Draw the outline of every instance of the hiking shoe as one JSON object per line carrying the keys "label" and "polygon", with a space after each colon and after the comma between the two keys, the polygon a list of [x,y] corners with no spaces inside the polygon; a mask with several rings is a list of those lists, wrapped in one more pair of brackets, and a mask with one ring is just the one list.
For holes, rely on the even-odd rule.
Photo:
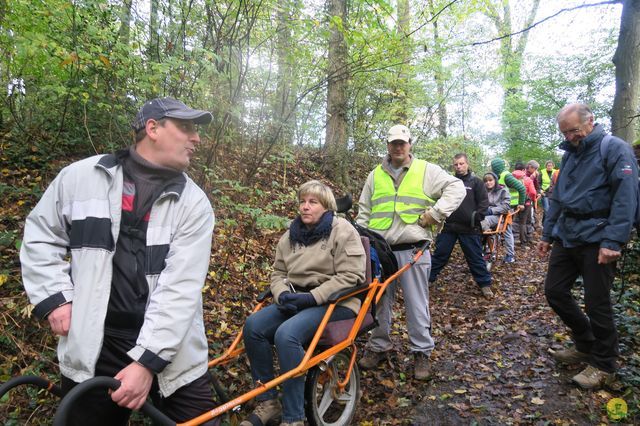
{"label": "hiking shoe", "polygon": [[487,287],[481,287],[481,291],[483,296],[487,299],[492,299],[494,296],[494,294],[489,286],[485,286]]}
{"label": "hiking shoe", "polygon": [[590,365],[581,372],[573,377],[572,381],[584,389],[598,389],[604,385],[609,385],[613,382],[615,374],[613,373],[608,373]]}
{"label": "hiking shoe", "polygon": [[589,360],[590,356],[586,353],[580,352],[574,348],[569,348],[567,349],[559,350],[552,353],[552,357],[556,360],[568,364],[574,364],[586,362]]}
{"label": "hiking shoe", "polygon": [[515,261],[515,260],[514,256],[505,256],[503,260],[504,263],[514,263]]}
{"label": "hiking shoe", "polygon": [[424,380],[429,378],[430,374],[429,357],[427,354],[420,352],[416,352],[414,355],[414,378],[417,380]]}
{"label": "hiking shoe", "polygon": [[278,398],[259,402],[258,403],[254,410],[245,420],[240,423],[240,426],[250,426],[261,423],[265,426],[270,421],[280,416],[282,412],[282,407]]}
{"label": "hiking shoe", "polygon": [[363,357],[359,360],[358,364],[362,369],[367,370],[375,368],[382,362],[387,359],[387,352],[376,352],[368,350]]}
{"label": "hiking shoe", "polygon": [[288,422],[284,422],[280,423],[280,426],[305,426],[305,424],[303,420],[298,420],[300,421]]}

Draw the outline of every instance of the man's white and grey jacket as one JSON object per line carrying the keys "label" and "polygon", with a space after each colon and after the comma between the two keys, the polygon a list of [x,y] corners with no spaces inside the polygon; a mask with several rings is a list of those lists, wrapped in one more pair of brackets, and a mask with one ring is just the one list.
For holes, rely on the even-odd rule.
{"label": "man's white and grey jacket", "polygon": [[[51,184],[26,220],[20,256],[24,285],[37,317],[44,318],[58,306],[72,302],[71,324],[68,336],[59,337],[58,356],[62,374],[74,381],[81,382],[93,377],[104,334],[104,322],[110,295],[113,268],[112,261],[120,228],[123,185],[123,169],[113,154],[84,159],[63,169]],[[150,267],[146,273],[149,295],[143,324],[135,346],[128,353],[132,360],[155,367],[161,393],[165,397],[204,374],[207,368],[208,350],[203,321],[202,304],[202,289],[209,265],[214,216],[211,205],[203,191],[185,175],[185,185],[165,191],[152,205],[147,231],[147,264],[161,267]]]}

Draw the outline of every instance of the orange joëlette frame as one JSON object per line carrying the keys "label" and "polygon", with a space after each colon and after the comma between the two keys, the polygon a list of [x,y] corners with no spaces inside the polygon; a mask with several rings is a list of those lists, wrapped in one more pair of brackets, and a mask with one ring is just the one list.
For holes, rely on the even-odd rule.
{"label": "orange jo\u00eblette frame", "polygon": [[495,229],[490,231],[484,231],[482,235],[488,235],[501,234],[507,231],[506,230],[508,225],[512,224],[513,219],[514,211],[509,211],[508,213],[500,215],[498,222]]}
{"label": "orange jo\u00eblette frame", "polygon": [[[238,406],[275,387],[289,379],[303,374],[313,367],[337,354],[348,347],[351,347],[351,357],[348,370],[344,380],[338,382],[338,386],[342,391],[349,381],[355,363],[357,349],[355,345],[355,340],[373,300],[378,303],[384,292],[390,283],[401,275],[417,261],[428,247],[426,243],[422,248],[418,249],[410,262],[404,265],[395,273],[382,283],[376,278],[366,287],[359,288],[330,304],[311,342],[306,351],[303,359],[298,366],[266,383],[259,383],[257,387],[191,420],[177,425],[184,426],[192,426],[199,425],[213,418],[217,417]],[[334,310],[337,303],[366,291],[366,295],[350,332],[346,339],[334,346],[326,349],[314,356],[313,354]],[[218,365],[223,365],[238,357],[244,352],[244,348],[237,348],[242,338],[242,331],[240,331],[228,349],[219,357],[212,360],[208,363],[209,368]],[[260,310],[264,305],[264,301],[260,301],[252,312]]]}

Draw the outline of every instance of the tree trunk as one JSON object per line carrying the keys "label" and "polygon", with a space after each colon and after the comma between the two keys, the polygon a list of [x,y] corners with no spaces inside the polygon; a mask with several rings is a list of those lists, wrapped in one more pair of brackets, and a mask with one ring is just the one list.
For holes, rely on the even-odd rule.
{"label": "tree trunk", "polygon": [[[500,56],[502,79],[501,83],[504,94],[502,113],[502,125],[504,138],[507,144],[508,148],[515,147],[519,141],[521,135],[527,127],[526,101],[522,91],[523,85],[521,77],[523,58],[528,38],[528,31],[524,31],[515,42],[514,36],[508,36],[501,39],[499,52]],[[489,18],[493,21],[499,36],[505,36],[513,33],[510,1],[504,0],[502,4],[502,16],[491,4],[488,14]],[[533,23],[541,0],[534,0],[522,28],[529,28]]]}
{"label": "tree trunk", "polygon": [[412,52],[413,48],[409,34],[411,30],[411,12],[409,0],[397,0],[397,33],[400,41],[399,54],[398,58],[400,63],[396,83],[393,89],[394,95],[392,111],[391,116],[394,123],[407,123],[408,117],[411,115],[409,97],[412,69],[411,64]]}
{"label": "tree trunk", "polygon": [[435,65],[435,72],[434,76],[436,85],[436,91],[438,104],[437,109],[438,122],[436,128],[438,136],[444,140],[447,136],[447,127],[448,121],[446,96],[445,91],[445,78],[443,62],[442,41],[439,36],[438,19],[433,17],[436,12],[435,8],[433,4],[433,0],[429,0],[429,6],[431,10],[433,25],[434,53],[433,58]]}
{"label": "tree trunk", "polygon": [[124,0],[122,4],[121,15],[121,22],[119,32],[119,41],[124,45],[128,45],[130,38],[130,26],[132,6],[132,0]]}
{"label": "tree trunk", "polygon": [[276,18],[278,22],[276,40],[276,48],[278,68],[278,79],[273,107],[274,122],[276,131],[281,128],[279,142],[285,145],[292,144],[294,135],[295,117],[293,109],[293,103],[296,97],[295,82],[295,68],[292,37],[292,25],[298,14],[298,2],[294,0],[282,1],[279,4]]}
{"label": "tree trunk", "polygon": [[636,139],[636,128],[639,121],[640,83],[640,0],[624,0],[623,5],[618,43],[613,59],[615,66],[616,88],[613,106],[611,111],[612,127],[612,133],[630,143],[634,143]]}
{"label": "tree trunk", "polygon": [[349,161],[345,161],[347,154],[347,93],[349,76],[347,66],[347,48],[343,32],[346,28],[347,16],[346,0],[327,0],[327,6],[330,22],[330,33],[328,55],[328,72],[327,105],[326,110],[327,118],[325,144],[324,148],[326,156],[324,167],[324,172],[339,185],[346,187],[348,183],[347,165]]}
{"label": "tree trunk", "polygon": [[158,4],[159,0],[151,0],[150,5],[149,30],[149,43],[147,49],[147,53],[148,57],[151,62],[159,63],[160,61],[159,31],[158,18]]}
{"label": "tree trunk", "polygon": [[4,26],[5,25],[4,22],[6,14],[8,10],[7,5],[7,0],[0,0],[0,26]]}
{"label": "tree trunk", "polygon": [[[0,28],[4,28],[5,24],[5,17],[8,10],[7,7],[7,1],[5,0],[0,0]],[[2,114],[2,109],[0,109],[0,130],[4,125],[4,118]],[[4,76],[6,72],[6,64],[4,63],[0,65],[0,71]]]}

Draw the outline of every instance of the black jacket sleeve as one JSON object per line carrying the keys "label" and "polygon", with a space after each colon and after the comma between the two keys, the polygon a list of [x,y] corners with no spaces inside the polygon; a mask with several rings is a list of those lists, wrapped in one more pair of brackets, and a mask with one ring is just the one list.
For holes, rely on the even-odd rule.
{"label": "black jacket sleeve", "polygon": [[488,194],[485,186],[482,180],[476,177],[474,184],[474,195],[476,202],[476,214],[475,216],[476,224],[479,224],[484,218],[487,214],[487,210],[489,206]]}

